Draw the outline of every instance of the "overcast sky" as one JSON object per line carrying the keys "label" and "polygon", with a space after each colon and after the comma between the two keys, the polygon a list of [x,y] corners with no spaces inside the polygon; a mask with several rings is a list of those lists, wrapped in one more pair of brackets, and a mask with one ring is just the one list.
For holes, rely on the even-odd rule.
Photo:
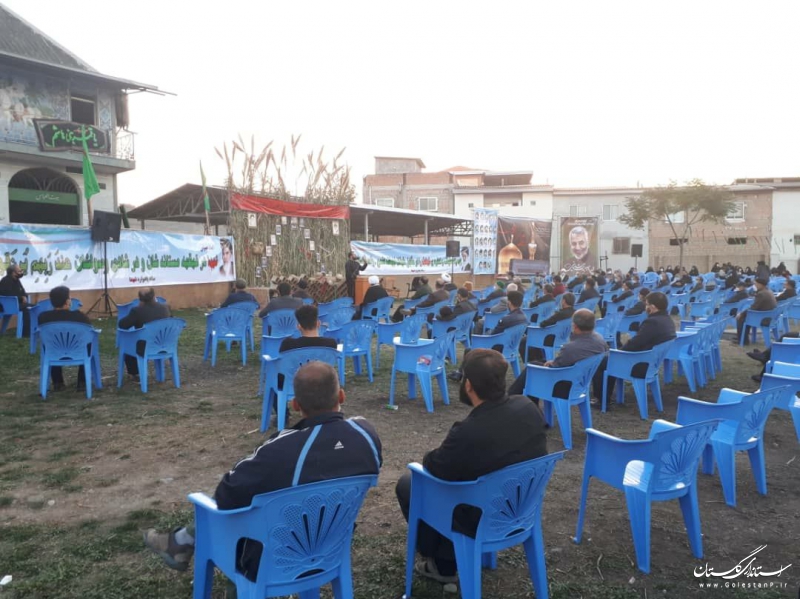
{"label": "overcast sky", "polygon": [[419,156],[432,172],[456,165],[495,170],[534,170],[534,182],[562,186],[653,185],[698,177],[713,183],[727,183],[738,177],[800,176],[798,156],[800,93],[800,2],[482,2],[458,1],[352,2],[252,1],[200,2],[77,0],[0,0],[102,73],[152,84],[177,94],[177,98],[138,94],[131,99],[131,129],[136,132],[136,170],[119,177],[121,203],[144,203],[184,183],[200,181],[198,161],[202,159],[210,184],[221,184],[225,171],[213,148],[240,133],[261,142],[288,143],[291,134],[303,133],[301,149],[346,150],[359,197],[363,176],[374,171],[373,155]]}

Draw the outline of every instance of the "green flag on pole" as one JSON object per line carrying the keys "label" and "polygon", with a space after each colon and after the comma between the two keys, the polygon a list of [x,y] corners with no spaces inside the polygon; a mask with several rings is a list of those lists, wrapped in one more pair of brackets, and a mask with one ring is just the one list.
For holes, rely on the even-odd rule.
{"label": "green flag on pole", "polygon": [[202,185],[202,189],[204,204],[204,208],[206,213],[210,212],[211,207],[210,206],[210,202],[208,194],[206,187],[206,178],[203,169],[201,160],[200,162],[200,166]]}
{"label": "green flag on pole", "polygon": [[84,194],[87,201],[90,200],[92,196],[100,192],[98,181],[92,164],[90,158],[84,132],[82,128],[83,163],[82,167],[84,186]]}

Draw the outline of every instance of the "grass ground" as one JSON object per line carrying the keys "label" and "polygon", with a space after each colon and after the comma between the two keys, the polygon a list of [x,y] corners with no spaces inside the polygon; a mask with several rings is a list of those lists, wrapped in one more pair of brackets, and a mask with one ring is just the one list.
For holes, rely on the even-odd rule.
{"label": "grass ground", "polygon": [[[38,356],[28,355],[27,343],[8,334],[0,338],[0,577],[12,573],[13,581],[1,595],[16,598],[175,598],[191,596],[191,576],[170,571],[142,547],[141,530],[151,527],[166,528],[189,522],[193,516],[185,495],[196,490],[212,492],[221,474],[263,442],[265,436],[258,432],[261,405],[257,393],[258,360],[253,353],[244,368],[235,354],[222,354],[215,369],[202,361],[203,313],[194,310],[177,313],[189,322],[180,346],[182,389],[156,383],[145,397],[129,382],[117,390],[113,322],[100,322],[104,387],[91,402],[72,390],[51,394],[45,402],[38,397]],[[775,411],[767,426],[766,451],[769,495],[757,495],[746,457],[738,458],[738,508],[725,506],[717,477],[699,476],[699,490],[706,556],[702,561],[691,556],[677,502],[654,505],[652,533],[652,574],[644,575],[636,567],[623,495],[598,483],[591,484],[586,531],[582,545],[572,543],[586,441],[575,422],[574,448],[558,466],[547,492],[543,519],[551,597],[597,599],[676,597],[776,598],[797,596],[800,573],[800,518],[798,442],[787,413]],[[386,348],[373,385],[348,368],[346,413],[363,415],[375,424],[384,442],[384,466],[378,487],[370,492],[360,516],[353,547],[353,567],[357,598],[393,599],[403,590],[406,527],[394,498],[394,484],[408,462],[420,460],[425,451],[438,445],[453,422],[466,416],[468,409],[456,401],[456,386],[451,384],[452,405],[443,406],[437,391],[435,413],[428,415],[421,400],[408,401],[404,382],[399,385],[399,411],[386,410],[392,355]],[[749,579],[745,582],[781,582],[786,588],[701,590],[692,572],[707,562],[714,568],[730,568],[759,545],[768,545],[757,560],[767,571],[794,563],[780,578]],[[522,551],[512,550],[501,554],[497,571],[484,573],[484,598],[534,597]],[[727,341],[723,342],[725,370],[709,387],[692,396],[712,401],[722,386],[751,392],[757,386],[749,378],[757,366]],[[624,405],[594,416],[594,427],[627,438],[644,438],[651,424],[640,420],[630,390]],[[666,419],[674,419],[677,395],[690,395],[682,380],[663,387]],[[430,599],[443,597],[442,586],[419,579],[414,586],[414,597]],[[563,449],[558,431],[549,433],[549,450]],[[224,584],[216,585],[215,598],[225,597]],[[75,370],[66,370],[68,386],[74,381]]]}

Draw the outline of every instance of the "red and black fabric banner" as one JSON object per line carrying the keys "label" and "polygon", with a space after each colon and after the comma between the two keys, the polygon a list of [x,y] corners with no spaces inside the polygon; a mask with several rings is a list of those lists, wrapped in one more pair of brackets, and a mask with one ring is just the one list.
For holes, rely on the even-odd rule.
{"label": "red and black fabric banner", "polygon": [[251,212],[256,212],[284,216],[329,219],[349,219],[349,206],[343,205],[327,205],[291,202],[270,198],[237,194],[232,194],[230,202],[233,209]]}

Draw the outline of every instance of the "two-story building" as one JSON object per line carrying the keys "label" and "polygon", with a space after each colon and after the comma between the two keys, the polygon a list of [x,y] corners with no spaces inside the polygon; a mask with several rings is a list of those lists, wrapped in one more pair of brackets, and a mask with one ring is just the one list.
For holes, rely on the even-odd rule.
{"label": "two-story building", "polygon": [[129,130],[128,92],[145,91],[159,93],[156,87],[101,74],[85,62],[9,9],[0,4],[0,224],[21,223],[89,225],[83,190],[82,167],[82,139],[86,139],[101,192],[92,197],[93,209],[117,211],[117,175],[135,169],[134,136]]}

